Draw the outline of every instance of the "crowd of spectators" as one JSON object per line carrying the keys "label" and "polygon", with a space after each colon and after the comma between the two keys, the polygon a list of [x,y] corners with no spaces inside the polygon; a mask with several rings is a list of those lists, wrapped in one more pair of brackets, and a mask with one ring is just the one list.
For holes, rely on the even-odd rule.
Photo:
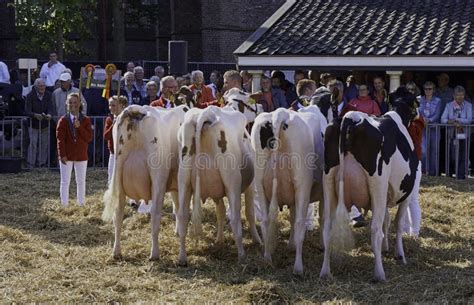
{"label": "crowd of spectators", "polygon": [[[282,71],[267,71],[260,79],[260,91],[252,90],[252,75],[246,70],[238,72],[241,89],[251,93],[256,102],[262,105],[265,112],[269,112],[281,107],[297,110],[310,104],[316,104],[330,121],[350,110],[358,110],[374,116],[382,115],[390,110],[390,103],[386,75],[374,75],[357,72],[349,75],[335,75],[325,72],[296,70],[293,74],[292,83]],[[425,81],[415,80],[412,73],[406,71],[402,77],[402,84],[407,90],[416,95],[419,102],[419,116],[428,126],[423,134],[422,145],[422,160],[424,172],[430,175],[438,175],[442,169],[445,141],[449,146],[450,162],[447,175],[457,174],[458,178],[464,178],[468,169],[464,166],[466,158],[465,149],[472,130],[465,126],[473,123],[473,112],[470,98],[462,86],[451,87],[449,75],[445,73],[438,74],[436,81]],[[72,72],[58,61],[56,52],[49,55],[49,61],[43,64],[31,90],[26,96],[24,115],[31,117],[29,132],[29,146],[27,160],[29,166],[45,166],[48,155],[54,166],[55,153],[47,150],[48,144],[55,143],[54,126],[58,123],[58,119],[66,114],[66,99],[72,92],[80,95],[82,115],[105,117],[110,114],[107,100],[99,93],[84,88],[79,92],[78,85],[73,81]],[[193,94],[196,106],[202,108],[212,105],[219,105],[226,88],[226,79],[221,71],[211,71],[206,82],[206,75],[201,71],[197,70],[185,75],[167,75],[164,66],[156,66],[152,75],[145,75],[144,68],[130,61],[120,82],[120,91],[111,93],[125,96],[127,104],[159,106],[169,108],[175,105],[175,95],[184,85]],[[92,120],[92,125],[96,139],[94,150],[93,144],[89,144],[89,163],[93,152],[104,145],[102,134],[104,127],[104,120]],[[0,61],[0,82],[9,83],[10,79],[6,65]],[[448,124],[449,128],[433,125],[438,123]],[[457,157],[458,169],[452,164]],[[99,161],[105,166],[107,160],[103,158]]]}

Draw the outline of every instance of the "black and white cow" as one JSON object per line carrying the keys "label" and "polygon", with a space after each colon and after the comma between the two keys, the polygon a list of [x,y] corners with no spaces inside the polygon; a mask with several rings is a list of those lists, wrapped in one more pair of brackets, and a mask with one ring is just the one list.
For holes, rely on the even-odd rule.
{"label": "black and white cow", "polygon": [[406,94],[395,99],[392,106],[394,111],[387,112],[384,116],[377,118],[355,111],[348,112],[343,119],[328,126],[325,136],[325,172],[323,180],[325,203],[323,219],[324,260],[320,275],[323,279],[330,276],[330,243],[333,248],[340,247],[352,237],[348,223],[349,219],[347,209],[354,203],[357,207],[372,210],[371,236],[372,249],[375,257],[374,281],[385,281],[385,276],[381,256],[383,240],[384,251],[388,251],[388,236],[390,221],[388,207],[398,206],[396,221],[397,228],[396,245],[396,257],[402,264],[406,264],[402,241],[402,220],[407,210],[407,206],[413,194],[414,185],[421,179],[421,171],[412,140],[407,129],[409,122],[416,116],[415,100],[414,96]]}

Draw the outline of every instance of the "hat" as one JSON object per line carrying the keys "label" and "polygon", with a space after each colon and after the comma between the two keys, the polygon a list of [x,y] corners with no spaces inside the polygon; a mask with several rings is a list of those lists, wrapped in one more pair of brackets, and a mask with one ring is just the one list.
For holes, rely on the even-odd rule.
{"label": "hat", "polygon": [[70,74],[65,72],[66,73],[62,73],[59,78],[60,81],[67,81],[71,80],[71,76]]}

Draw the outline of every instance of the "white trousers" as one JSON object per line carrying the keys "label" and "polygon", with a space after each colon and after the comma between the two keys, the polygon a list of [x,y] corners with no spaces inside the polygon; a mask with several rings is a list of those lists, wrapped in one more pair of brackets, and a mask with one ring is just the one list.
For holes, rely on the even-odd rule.
{"label": "white trousers", "polygon": [[59,160],[61,178],[60,187],[60,194],[61,202],[63,206],[68,206],[69,202],[69,190],[71,175],[74,166],[75,177],[77,189],[77,201],[79,205],[83,206],[85,203],[86,176],[87,165],[87,161],[67,161],[65,165]]}
{"label": "white trousers", "polygon": [[414,184],[413,193],[410,201],[408,205],[407,212],[403,220],[403,227],[405,232],[413,236],[418,237],[420,231],[421,223],[421,210],[419,202],[419,192],[421,180],[421,174],[420,177],[416,179]]}
{"label": "white trousers", "polygon": [[109,157],[108,166],[108,184],[106,185],[110,186],[111,181],[113,172],[113,170],[115,163],[115,155],[111,153],[110,153]]}

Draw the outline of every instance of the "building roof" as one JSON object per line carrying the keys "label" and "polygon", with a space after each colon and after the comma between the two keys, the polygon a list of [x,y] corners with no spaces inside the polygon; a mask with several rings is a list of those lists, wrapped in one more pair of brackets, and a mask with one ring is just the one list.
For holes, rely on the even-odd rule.
{"label": "building roof", "polygon": [[[474,0],[309,0],[289,0],[233,53],[239,57],[265,56],[290,57],[300,56],[361,57],[383,58],[388,57],[435,57],[439,59],[447,57],[474,57]],[[474,58],[469,58],[474,62]]]}

